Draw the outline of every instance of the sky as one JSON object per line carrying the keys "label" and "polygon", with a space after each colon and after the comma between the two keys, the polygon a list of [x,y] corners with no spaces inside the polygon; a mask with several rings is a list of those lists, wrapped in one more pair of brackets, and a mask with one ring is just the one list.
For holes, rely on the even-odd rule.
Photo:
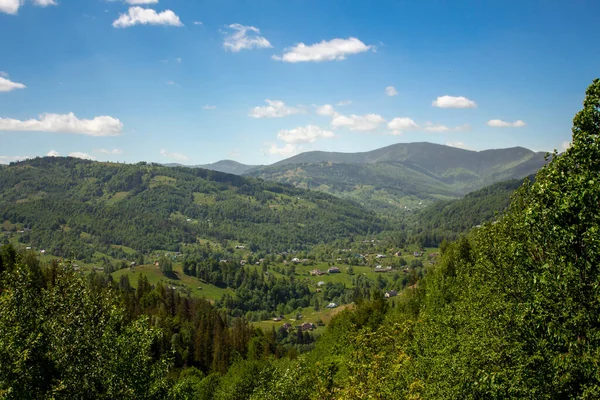
{"label": "sky", "polygon": [[120,162],[142,161],[196,165],[231,159],[247,164],[269,164],[302,152],[316,150],[349,152],[366,151],[396,143],[426,141],[474,150],[520,146],[537,151],[564,150],[570,141],[572,117],[581,107],[586,87],[600,75],[598,15],[600,4],[597,0],[407,1],[211,0],[0,0],[0,164],[36,156],[68,156]]}

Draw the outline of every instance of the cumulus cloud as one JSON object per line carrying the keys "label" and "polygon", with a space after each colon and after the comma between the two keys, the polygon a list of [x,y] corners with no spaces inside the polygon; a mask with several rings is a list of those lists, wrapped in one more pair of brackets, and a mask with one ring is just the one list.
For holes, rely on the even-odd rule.
{"label": "cumulus cloud", "polygon": [[431,122],[426,122],[424,130],[430,132],[438,132],[438,133],[458,131],[463,131],[470,130],[471,128],[469,124],[460,125],[453,128],[440,124],[435,124]]}
{"label": "cumulus cloud", "polygon": [[388,123],[387,127],[391,130],[393,135],[402,135],[403,131],[412,130],[417,130],[421,128],[410,118],[406,117],[398,117],[393,119]]}
{"label": "cumulus cloud", "polygon": [[180,153],[174,152],[170,152],[164,149],[160,149],[160,154],[164,157],[171,159],[173,159],[183,161],[187,161],[188,157],[185,155]]}
{"label": "cumulus cloud", "polygon": [[253,118],[276,118],[283,117],[299,113],[301,109],[293,107],[286,106],[284,102],[277,100],[273,101],[268,99],[266,99],[267,106],[259,107],[255,107],[249,112],[249,116]]}
{"label": "cumulus cloud", "polygon": [[398,91],[393,86],[389,86],[385,88],[386,95],[392,97],[398,95]]}
{"label": "cumulus cloud", "polygon": [[335,105],[340,106],[346,106],[352,104],[352,101],[350,100],[344,100],[339,102]]}
{"label": "cumulus cloud", "polygon": [[123,153],[124,152],[120,149],[114,149],[110,150],[102,148],[96,151],[103,154],[112,155],[119,155]]}
{"label": "cumulus cloud", "polygon": [[342,127],[347,128],[353,131],[371,131],[376,129],[382,124],[386,122],[384,118],[377,114],[368,114],[361,116],[353,114],[349,116],[338,114],[332,119],[331,123],[332,127],[336,128],[340,128]]}
{"label": "cumulus cloud", "polygon": [[0,0],[0,12],[15,15],[13,14],[17,14],[18,10],[20,7],[24,2],[24,0]]}
{"label": "cumulus cloud", "polygon": [[336,112],[332,105],[326,104],[321,106],[317,106],[316,111],[317,115],[328,116],[332,116],[336,115]]}
{"label": "cumulus cloud", "polygon": [[11,162],[23,161],[23,160],[31,158],[31,156],[0,156],[0,164],[7,164]]}
{"label": "cumulus cloud", "polygon": [[215,105],[204,105],[202,108],[206,110],[213,110],[217,108]]}
{"label": "cumulus cloud", "polygon": [[279,156],[288,157],[299,153],[302,148],[296,144],[288,143],[280,147],[273,143],[267,143],[267,147],[264,152],[269,155],[275,155]]}
{"label": "cumulus cloud", "polygon": [[467,98],[462,96],[457,96],[459,97],[444,95],[446,96],[441,96],[432,102],[432,106],[440,108],[476,108],[477,104],[473,101]]}
{"label": "cumulus cloud", "polygon": [[16,82],[14,82],[5,77],[0,76],[0,92],[9,92],[16,89],[23,89],[27,87],[24,84]]}
{"label": "cumulus cloud", "polygon": [[55,6],[58,5],[55,0],[34,0],[34,5],[41,7],[45,7],[53,5]]}
{"label": "cumulus cloud", "polygon": [[0,77],[8,78],[9,75],[7,75],[9,74],[3,71],[0,71]]}
{"label": "cumulus cloud", "polygon": [[118,19],[116,19],[111,25],[116,28],[125,28],[137,25],[165,25],[182,27],[183,25],[178,16],[172,10],[166,10],[159,13],[152,9],[148,9],[137,6],[130,7],[127,14],[120,14]]}
{"label": "cumulus cloud", "polygon": [[271,56],[274,60],[292,63],[303,62],[309,62],[336,61],[344,60],[349,55],[361,53],[370,50],[372,46],[367,45],[358,39],[353,37],[346,39],[335,38],[329,41],[324,40],[318,43],[311,45],[300,43],[290,48],[287,48],[282,56]]}
{"label": "cumulus cloud", "polygon": [[96,160],[96,158],[86,153],[80,152],[72,152],[68,153],[68,156],[71,157],[83,159],[92,160]]}
{"label": "cumulus cloud", "polygon": [[8,118],[0,118],[0,131],[28,131],[51,132],[58,132],[89,135],[90,136],[117,136],[121,133],[123,126],[122,122],[118,119],[108,116],[99,116],[92,119],[79,119],[73,113],[65,114],[57,114],[47,113],[40,115],[39,119],[20,120]]}
{"label": "cumulus cloud", "polygon": [[463,143],[464,142],[459,141],[455,141],[453,142],[447,142],[446,145],[452,147],[468,150],[474,150]]}
{"label": "cumulus cloud", "polygon": [[203,25],[203,22],[199,21],[193,21],[193,24],[196,25]]}
{"label": "cumulus cloud", "polygon": [[58,152],[54,150],[50,150],[46,155],[46,156],[51,157],[58,157],[60,156],[59,152]]}
{"label": "cumulus cloud", "polygon": [[233,31],[226,34],[223,44],[225,49],[234,52],[238,52],[243,49],[264,48],[272,48],[271,43],[264,37],[260,36],[260,30],[253,26],[245,26],[237,23],[227,26]]}
{"label": "cumulus cloud", "polygon": [[160,1],[156,0],[124,0],[125,3],[132,5],[155,4],[156,4]]}
{"label": "cumulus cloud", "polygon": [[278,138],[284,142],[293,144],[304,143],[314,143],[317,139],[324,138],[331,138],[335,136],[333,132],[323,129],[317,126],[312,125],[308,125],[304,127],[299,127],[294,129],[288,130],[280,130],[278,134]]}
{"label": "cumulus cloud", "polygon": [[508,122],[497,119],[488,120],[487,125],[491,127],[501,128],[520,127],[526,126],[525,122],[521,120],[518,120],[514,122]]}

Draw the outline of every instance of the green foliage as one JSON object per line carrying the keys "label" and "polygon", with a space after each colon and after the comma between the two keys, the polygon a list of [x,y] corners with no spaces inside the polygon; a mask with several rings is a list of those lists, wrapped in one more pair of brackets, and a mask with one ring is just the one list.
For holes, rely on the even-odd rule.
{"label": "green foliage", "polygon": [[162,398],[166,392],[166,378],[167,364],[165,359],[155,360],[151,347],[160,339],[160,331],[150,327],[147,318],[138,319],[129,323],[125,322],[123,310],[119,307],[113,294],[107,289],[92,290],[81,278],[71,271],[58,267],[50,271],[51,276],[44,286],[40,286],[36,274],[30,267],[18,261],[12,271],[3,273],[0,292],[0,397],[9,399],[35,398],[96,398],[101,399]]}
{"label": "green foliage", "polygon": [[[356,205],[324,194],[202,169],[174,168],[143,164],[131,165],[94,162],[70,158],[49,157],[14,163],[0,170],[0,220],[21,224],[29,230],[19,235],[19,240],[54,255],[91,261],[95,251],[100,251],[115,258],[136,260],[116,245],[130,247],[144,254],[156,250],[181,251],[184,244],[196,243],[200,237],[225,244],[229,240],[250,243],[253,250],[261,249],[270,251],[307,248],[312,245],[354,235],[380,231],[384,226],[378,218]],[[211,201],[197,202],[198,194]]]}

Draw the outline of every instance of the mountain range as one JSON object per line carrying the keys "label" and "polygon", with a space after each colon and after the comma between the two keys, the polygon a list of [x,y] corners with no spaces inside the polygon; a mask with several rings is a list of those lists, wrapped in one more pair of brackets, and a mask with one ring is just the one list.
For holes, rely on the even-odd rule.
{"label": "mountain range", "polygon": [[352,200],[377,211],[394,213],[403,210],[411,210],[431,203],[436,200],[459,198],[468,193],[494,183],[514,179],[520,179],[533,174],[545,164],[545,152],[537,152],[521,147],[475,151],[424,142],[411,143],[401,143],[366,152],[348,153],[315,151],[303,153],[267,166],[250,166],[227,160],[198,167],[251,176],[265,180],[290,184],[300,188],[317,190]]}

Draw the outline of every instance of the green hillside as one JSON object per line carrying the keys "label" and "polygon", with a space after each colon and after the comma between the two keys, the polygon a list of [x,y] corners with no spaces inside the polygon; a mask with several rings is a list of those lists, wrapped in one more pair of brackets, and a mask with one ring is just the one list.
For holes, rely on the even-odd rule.
{"label": "green hillside", "polygon": [[173,168],[143,163],[132,165],[94,162],[71,158],[39,158],[3,167],[0,171],[0,219],[13,229],[23,228],[18,240],[53,254],[88,259],[98,250],[115,257],[124,257],[118,245],[123,245],[145,254],[155,250],[181,251],[184,246],[206,238],[217,243],[243,243],[254,249],[269,251],[307,248],[312,245],[354,235],[380,231],[383,223],[371,213],[354,204],[325,194],[202,169]]}
{"label": "green hillside", "polygon": [[353,200],[371,209],[386,213],[396,213],[400,211],[411,211],[429,204],[436,200],[458,198],[470,192],[499,181],[522,178],[536,172],[545,162],[544,153],[535,153],[521,147],[477,152],[429,143],[409,143],[394,145],[364,153],[341,153],[311,152],[298,155],[270,166],[257,168],[247,171],[249,175],[271,181],[286,183],[299,187],[317,190]]}

